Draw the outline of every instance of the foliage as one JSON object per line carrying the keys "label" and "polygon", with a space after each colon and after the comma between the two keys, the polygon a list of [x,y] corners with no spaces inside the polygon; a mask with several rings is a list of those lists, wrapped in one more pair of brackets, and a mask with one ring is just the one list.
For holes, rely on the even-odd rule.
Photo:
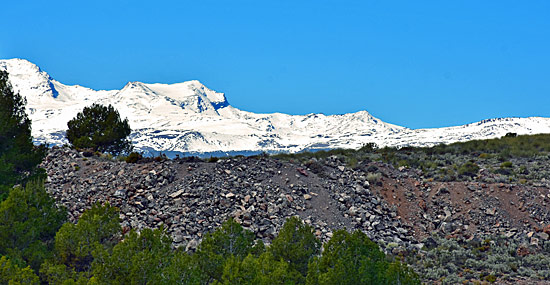
{"label": "foliage", "polygon": [[131,130],[127,119],[121,120],[119,113],[112,105],[106,106],[98,104],[94,104],[89,107],[86,107],[71,120],[68,123],[68,129],[66,133],[66,137],[71,144],[78,148],[89,148],[97,151],[111,153],[115,155],[122,153],[128,153],[132,150],[131,142],[127,140],[127,136],[130,134]]}
{"label": "foliage", "polygon": [[232,219],[228,219],[219,229],[211,233],[207,234],[199,246],[197,252],[199,265],[202,270],[212,281],[216,280],[220,281],[223,273],[224,261],[232,256],[240,260],[244,259],[247,255],[253,251],[254,239],[254,234],[242,228],[243,227]]}
{"label": "foliage", "polygon": [[458,170],[458,174],[460,175],[473,177],[476,176],[480,168],[477,164],[472,161],[469,161],[460,166],[460,167]]}
{"label": "foliage", "polygon": [[245,259],[241,261],[237,258],[232,256],[225,262],[222,278],[222,284],[298,284],[303,284],[303,278],[300,273],[292,269],[289,263],[282,260],[276,260],[269,250],[258,257],[250,253]]}
{"label": "foliage", "polygon": [[[543,243],[542,248],[530,247],[526,244],[521,244],[505,236],[487,236],[484,240],[476,239],[468,241],[435,237],[431,238],[434,244],[420,259],[411,264],[425,280],[440,281],[444,284],[456,284],[469,279],[491,281],[521,277],[547,280],[550,276],[550,241]],[[519,252],[526,252],[520,255]]]}
{"label": "foliage", "polygon": [[511,168],[513,167],[513,163],[509,161],[507,161],[503,162],[500,166],[502,168]]}
{"label": "foliage", "polygon": [[366,178],[369,183],[374,184],[378,183],[381,177],[381,174],[379,173],[368,173]]}
{"label": "foliage", "polygon": [[415,274],[408,268],[397,263],[391,263],[387,261],[384,253],[380,251],[377,244],[373,243],[362,231],[357,231],[350,233],[344,230],[340,230],[335,232],[329,242],[324,245],[324,250],[321,257],[314,259],[310,264],[308,269],[307,284],[420,284]]}
{"label": "foliage", "polygon": [[297,270],[304,278],[307,274],[307,269],[309,261],[320,252],[320,242],[313,233],[313,228],[310,226],[305,224],[297,217],[290,217],[285,223],[277,236],[273,241],[269,250],[273,255],[276,260],[281,259],[289,263],[292,269]]}
{"label": "foliage", "polygon": [[204,274],[201,270],[198,262],[197,255],[191,255],[187,253],[180,248],[174,252],[170,264],[166,268],[164,275],[168,281],[167,284],[206,284],[209,277]]}
{"label": "foliage", "polygon": [[14,92],[8,80],[8,73],[5,71],[0,71],[0,201],[4,200],[8,194],[9,190],[14,184],[23,182],[38,171],[37,166],[41,161],[45,155],[45,146],[35,147],[32,142],[31,129],[31,122],[25,111],[26,100],[20,95]]}
{"label": "foliage", "polygon": [[95,254],[95,259],[92,266],[93,275],[95,280],[100,284],[171,284],[168,281],[169,274],[164,274],[170,266],[173,255],[171,248],[171,240],[162,229],[145,229],[138,233],[132,230],[124,239],[113,248],[112,253],[105,250],[98,250]]}
{"label": "foliage", "polygon": [[[335,149],[327,151],[307,152],[292,154],[278,154],[273,156],[274,158],[302,162],[315,173],[323,175],[324,170],[315,164],[324,164],[322,160],[337,160],[341,165],[345,164],[360,167],[366,166],[370,161],[379,161],[390,164],[396,167],[404,166],[419,170],[424,178],[431,181],[470,181],[474,179],[481,182],[492,183],[503,181],[531,183],[544,180],[550,180],[550,173],[544,165],[550,164],[550,134],[526,135],[508,134],[502,138],[469,141],[450,144],[441,144],[431,147],[389,147],[377,148],[373,146],[366,146],[357,150],[347,149]],[[486,170],[482,173],[478,173],[479,170]]]}
{"label": "foliage", "polygon": [[132,152],[125,158],[125,162],[128,163],[136,163],[140,160],[144,158],[143,157],[140,153],[136,152]]}
{"label": "foliage", "polygon": [[0,256],[0,284],[11,284],[15,285],[22,284],[39,284],[39,278],[34,273],[30,267],[23,268],[19,268],[16,264],[14,264],[5,256]]}
{"label": "foliage", "polygon": [[55,234],[66,219],[66,211],[56,206],[54,201],[46,192],[42,181],[31,181],[24,187],[16,187],[11,190],[6,200],[0,203],[0,254],[8,256],[18,264],[28,263],[33,269],[38,269],[43,260],[50,256],[53,245],[53,241]]}
{"label": "foliage", "polygon": [[95,204],[92,208],[85,211],[79,219],[77,224],[65,223],[58,232],[55,239],[55,248],[58,259],[62,262],[78,269],[83,269],[82,266],[91,258],[91,254],[97,244],[107,248],[111,248],[118,242],[122,230],[120,225],[119,212],[117,208],[112,207],[107,202],[105,205]]}
{"label": "foliage", "polygon": [[66,223],[60,228],[55,237],[55,258],[42,265],[40,272],[50,283],[58,283],[59,280],[64,280],[71,279],[76,280],[89,277],[89,273],[93,259],[92,252],[99,249],[110,250],[118,242],[121,232],[118,209],[107,204],[103,205],[97,204],[83,213],[76,225],[71,223]]}

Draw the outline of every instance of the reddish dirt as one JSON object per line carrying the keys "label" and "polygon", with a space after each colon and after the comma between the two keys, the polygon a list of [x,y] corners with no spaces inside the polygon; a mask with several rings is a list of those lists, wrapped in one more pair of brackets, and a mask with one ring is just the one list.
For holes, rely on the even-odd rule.
{"label": "reddish dirt", "polygon": [[[475,234],[480,227],[490,227],[497,231],[499,227],[520,228],[525,227],[533,231],[540,231],[546,226],[545,221],[536,215],[532,214],[533,206],[537,205],[548,210],[550,206],[550,189],[539,187],[498,183],[492,184],[473,182],[422,182],[418,179],[412,178],[394,178],[387,173],[396,170],[386,169],[380,169],[385,174],[381,179],[381,184],[373,185],[373,190],[378,193],[391,205],[395,205],[399,216],[405,224],[413,227],[415,236],[420,240],[428,236],[434,229],[430,227],[424,228],[420,225],[426,224],[423,215],[428,214],[433,218],[442,214],[437,212],[441,207],[436,204],[450,205],[448,209],[452,209],[451,218],[466,221],[467,228],[460,233],[465,236]],[[480,224],[478,216],[490,216],[495,218],[491,224]],[[438,193],[442,188],[447,189],[444,193]]]}

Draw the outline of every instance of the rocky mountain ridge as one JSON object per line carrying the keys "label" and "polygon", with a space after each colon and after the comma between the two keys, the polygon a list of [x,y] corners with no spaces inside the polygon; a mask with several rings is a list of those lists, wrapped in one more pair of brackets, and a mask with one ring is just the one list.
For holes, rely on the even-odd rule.
{"label": "rocky mountain ridge", "polygon": [[11,83],[16,91],[26,97],[28,114],[33,123],[32,132],[36,142],[62,146],[67,142],[64,136],[67,122],[86,106],[96,103],[113,105],[123,117],[127,117],[133,130],[131,138],[136,150],[153,156],[161,152],[173,157],[177,154],[214,155],[289,152],[338,148],[358,148],[367,143],[375,143],[379,146],[429,146],[434,144],[499,137],[509,132],[521,134],[550,133],[550,119],[541,117],[492,119],[457,127],[415,130],[386,123],[364,111],[348,114],[327,116],[322,114],[299,115],[273,114],[258,114],[240,110],[230,105],[225,95],[207,88],[197,80],[174,84],[149,84],[138,82],[130,82],[120,90],[94,90],[77,85],[71,86],[56,81],[34,64],[22,59],[0,60],[0,69],[8,71]]}

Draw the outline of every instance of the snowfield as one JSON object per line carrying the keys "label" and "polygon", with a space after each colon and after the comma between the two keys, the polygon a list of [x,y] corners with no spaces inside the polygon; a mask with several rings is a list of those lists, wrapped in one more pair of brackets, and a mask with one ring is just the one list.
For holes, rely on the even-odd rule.
{"label": "snowfield", "polygon": [[173,84],[147,84],[139,82],[130,82],[120,90],[94,90],[77,85],[69,86],[55,80],[31,62],[21,59],[0,60],[0,70],[7,70],[13,88],[27,99],[27,112],[32,122],[32,133],[37,143],[47,143],[51,145],[61,145],[67,143],[64,133],[67,128],[67,122],[85,107],[95,103],[113,105],[123,118],[128,118],[132,130],[131,139],[136,150],[149,154],[165,153],[172,154],[224,154],[268,152],[269,153],[338,148],[358,148],[367,143],[375,143],[379,146],[430,146],[434,144],[500,137],[509,132],[520,134],[550,133],[550,118],[535,117],[491,119],[456,127],[425,129],[411,129],[386,123],[372,116],[366,111],[340,115],[311,114],[307,115],[259,114],[240,110],[230,105],[224,94],[211,90],[196,80]]}

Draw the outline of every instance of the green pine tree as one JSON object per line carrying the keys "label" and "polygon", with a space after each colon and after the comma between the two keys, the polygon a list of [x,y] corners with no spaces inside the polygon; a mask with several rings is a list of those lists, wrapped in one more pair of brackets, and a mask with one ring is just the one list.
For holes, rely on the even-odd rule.
{"label": "green pine tree", "polygon": [[139,233],[133,230],[120,242],[113,248],[112,252],[99,249],[94,252],[95,257],[92,265],[93,279],[99,284],[171,284],[169,281],[173,274],[168,274],[168,270],[173,260],[173,252],[171,248],[172,241],[162,228],[153,230],[151,229],[144,229]]}
{"label": "green pine tree", "polygon": [[14,264],[5,256],[0,256],[0,284],[14,284],[12,285],[21,284],[40,284],[38,276],[36,276],[30,267],[21,268]]}
{"label": "green pine tree", "polygon": [[108,203],[102,206],[98,203],[91,208],[85,211],[79,219],[77,224],[67,222],[60,228],[55,237],[55,245],[54,258],[50,259],[43,263],[40,269],[41,276],[51,284],[58,284],[71,280],[76,282],[80,280],[84,281],[89,279],[91,275],[91,265],[94,259],[92,253],[97,250],[111,250],[117,243],[120,239],[122,230],[120,225],[119,212],[116,207],[111,207]]}
{"label": "green pine tree", "polygon": [[123,153],[129,153],[132,149],[131,143],[127,138],[131,131],[129,124],[127,119],[121,120],[119,113],[112,105],[105,106],[98,104],[94,104],[86,107],[74,118],[67,123],[68,127],[66,134],[68,141],[74,146],[78,148],[87,148],[102,152],[110,153],[116,155]]}
{"label": "green pine tree", "polygon": [[33,144],[31,134],[31,122],[25,111],[26,100],[19,94],[14,92],[8,79],[8,73],[5,71],[0,71],[0,201],[4,200],[8,194],[9,190],[14,184],[23,183],[32,175],[37,175],[39,172],[37,167],[45,156],[46,150],[44,146],[36,147]]}
{"label": "green pine tree", "polygon": [[315,258],[309,263],[308,274],[306,284],[420,284],[417,275],[411,270],[397,262],[392,263],[388,261],[384,253],[379,249],[378,245],[370,240],[365,233],[358,231],[350,233],[344,230],[338,230],[334,234],[330,241],[324,244],[324,250],[321,257]]}
{"label": "green pine tree", "polygon": [[222,226],[211,233],[207,234],[199,246],[196,254],[201,269],[209,277],[211,282],[215,280],[220,281],[223,273],[224,263],[231,257],[237,258],[237,260],[242,260],[250,253],[255,252],[254,243],[255,235],[251,232],[242,228],[242,226],[232,219],[230,219],[221,225]]}
{"label": "green pine tree", "polygon": [[57,231],[66,219],[66,211],[56,206],[55,202],[47,193],[42,182],[37,182],[31,181],[24,187],[16,187],[11,190],[7,199],[0,203],[0,255],[6,255],[19,265],[27,264],[37,271],[42,261],[51,256],[53,245],[54,237]]}
{"label": "green pine tree", "polygon": [[289,263],[292,269],[296,270],[298,272],[305,278],[307,274],[309,261],[315,256],[319,254],[321,242],[314,236],[312,227],[303,223],[298,217],[293,217],[288,219],[285,223],[269,249],[272,253],[275,259],[281,259]]}

